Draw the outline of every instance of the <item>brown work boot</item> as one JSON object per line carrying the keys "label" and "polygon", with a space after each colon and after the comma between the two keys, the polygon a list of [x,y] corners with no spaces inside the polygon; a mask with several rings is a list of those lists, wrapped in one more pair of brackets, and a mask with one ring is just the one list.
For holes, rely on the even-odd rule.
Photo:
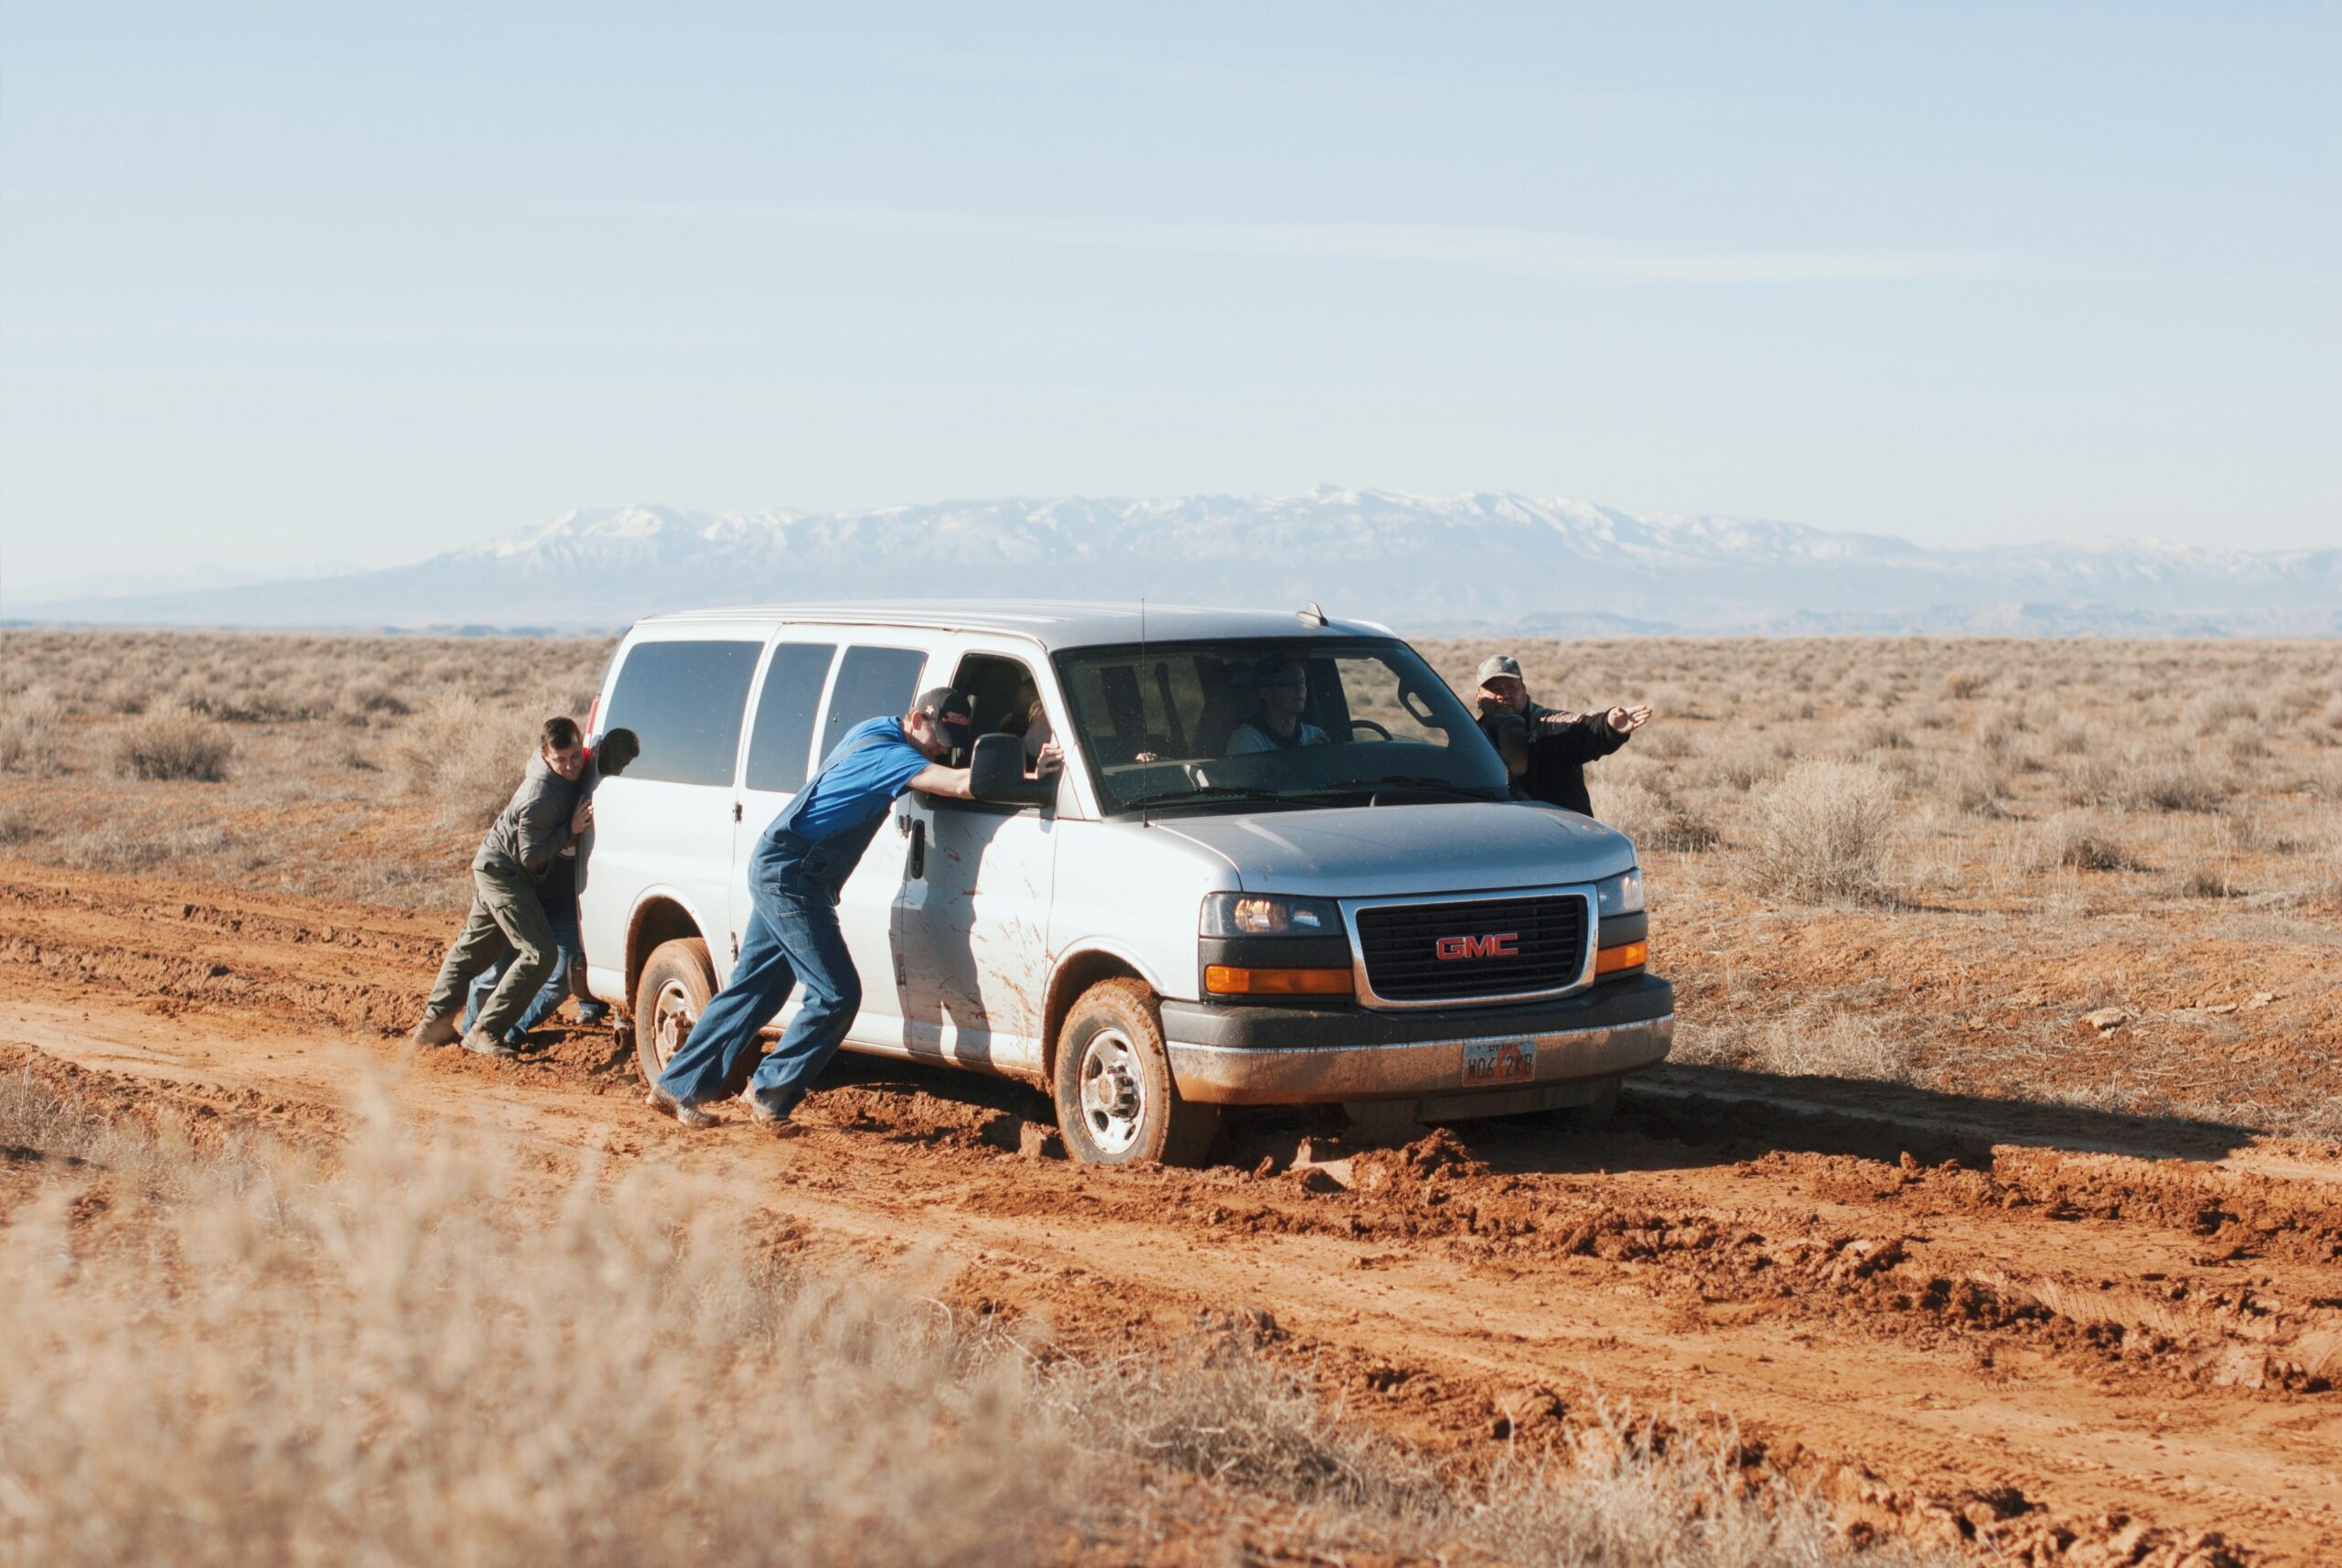
{"label": "brown work boot", "polygon": [[714,1124],[715,1119],[693,1103],[683,1101],[654,1084],[646,1093],[646,1102],[650,1108],[687,1127],[699,1128]]}
{"label": "brown work boot", "polygon": [[425,1018],[413,1031],[411,1037],[414,1044],[423,1047],[435,1047],[456,1044],[461,1036],[458,1022],[453,1015]]}
{"label": "brown work boot", "polygon": [[520,1055],[517,1047],[481,1027],[476,1026],[463,1036],[460,1043],[466,1050],[499,1058],[510,1059]]}
{"label": "brown work boot", "polygon": [[808,1129],[805,1122],[798,1119],[792,1112],[777,1110],[761,1098],[753,1087],[743,1091],[740,1098],[752,1122],[772,1136],[785,1139],[801,1136]]}

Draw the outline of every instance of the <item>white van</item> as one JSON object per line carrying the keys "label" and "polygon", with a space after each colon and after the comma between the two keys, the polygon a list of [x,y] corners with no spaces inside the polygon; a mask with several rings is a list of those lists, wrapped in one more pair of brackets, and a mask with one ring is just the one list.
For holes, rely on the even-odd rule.
{"label": "white van", "polygon": [[[1587,817],[1509,800],[1504,766],[1465,706],[1414,650],[1382,626],[1266,612],[1004,601],[780,607],[688,612],[638,622],[615,651],[587,724],[592,736],[628,726],[642,740],[641,758],[601,788],[580,872],[588,989],[632,1014],[641,1070],[651,1078],[729,971],[752,910],[745,871],[757,838],[854,723],[904,712],[923,687],[950,683],[972,700],[975,802],[905,796],[843,889],[838,912],[865,993],[846,1048],[1004,1073],[1051,1091],[1069,1154],[1084,1162],[1201,1161],[1225,1106],[1343,1103],[1357,1116],[1428,1121],[1569,1107],[1585,1120],[1606,1112],[1622,1075],[1664,1058],[1673,1033],[1671,986],[1645,970],[1646,922],[1634,845]],[[1026,782],[1022,762],[1047,732],[1062,745],[1067,767],[1052,781]]]}

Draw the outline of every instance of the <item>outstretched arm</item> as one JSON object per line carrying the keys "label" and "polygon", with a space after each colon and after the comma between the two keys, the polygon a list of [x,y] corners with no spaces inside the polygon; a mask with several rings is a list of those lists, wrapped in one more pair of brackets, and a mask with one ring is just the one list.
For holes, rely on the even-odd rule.
{"label": "outstretched arm", "polygon": [[[971,769],[931,764],[909,779],[908,789],[948,798],[972,800]],[[1029,779],[1046,778],[1057,772],[1062,765],[1062,752],[1055,742],[1044,746],[1026,777]]]}

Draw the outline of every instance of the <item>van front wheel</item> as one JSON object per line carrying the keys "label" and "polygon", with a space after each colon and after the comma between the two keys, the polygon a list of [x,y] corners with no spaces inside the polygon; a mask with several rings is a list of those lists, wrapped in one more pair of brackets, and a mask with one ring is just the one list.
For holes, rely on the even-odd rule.
{"label": "van front wheel", "polygon": [[715,992],[714,972],[705,941],[696,937],[667,940],[652,950],[640,973],[634,997],[633,1029],[639,1069],[647,1083],[654,1085],[671,1057],[680,1047]]}
{"label": "van front wheel", "polygon": [[1178,1165],[1203,1165],[1219,1123],[1219,1107],[1185,1101],[1174,1084],[1153,993],[1139,981],[1121,977],[1093,984],[1074,1003],[1059,1035],[1053,1097],[1068,1152],[1078,1163],[1109,1165],[1152,1161]]}

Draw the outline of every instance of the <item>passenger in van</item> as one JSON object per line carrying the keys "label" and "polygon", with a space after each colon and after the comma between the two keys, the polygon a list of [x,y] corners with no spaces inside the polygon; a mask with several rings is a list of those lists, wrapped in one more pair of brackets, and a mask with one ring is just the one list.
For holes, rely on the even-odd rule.
{"label": "passenger in van", "polygon": [[1230,757],[1326,744],[1329,738],[1324,730],[1301,719],[1308,696],[1306,668],[1297,658],[1269,661],[1255,672],[1253,683],[1258,693],[1258,712],[1230,731],[1224,754]]}
{"label": "passenger in van", "polygon": [[[506,1043],[519,1047],[527,1034],[553,1015],[573,993],[578,999],[577,1022],[588,1026],[606,1021],[611,1009],[582,989],[583,950],[577,894],[578,844],[573,843],[554,856],[536,891],[556,948],[556,966],[504,1038]],[[633,730],[622,727],[609,731],[591,751],[580,786],[588,796],[601,779],[619,775],[640,753],[639,740]],[[512,951],[509,945],[495,961],[470,981],[460,1029],[468,1034],[511,961]]]}
{"label": "passenger in van", "polygon": [[1041,699],[1036,695],[1030,702],[1021,738],[1027,774],[1036,776],[1041,752],[1054,741],[1054,729]]}
{"label": "passenger in van", "polygon": [[1649,705],[1614,706],[1602,713],[1583,714],[1546,708],[1531,701],[1517,659],[1499,653],[1484,660],[1477,668],[1478,689],[1476,695],[1480,725],[1506,759],[1515,798],[1532,800],[1591,816],[1591,804],[1583,772],[1584,765],[1617,752],[1653,715]]}
{"label": "passenger in van", "polygon": [[[475,896],[465,925],[448,951],[413,1038],[419,1046],[457,1043],[481,1054],[507,1058],[518,1054],[505,1037],[554,968],[558,950],[537,891],[553,860],[592,823],[591,792],[582,787],[588,766],[582,736],[574,719],[556,715],[542,725],[540,752],[531,759],[519,788],[483,837],[472,863]],[[467,1031],[457,1025],[459,1009],[471,979],[496,959],[508,941],[515,957]]]}
{"label": "passenger in van", "polygon": [[[818,1074],[840,1048],[860,1004],[862,988],[835,913],[840,889],[868,846],[894,800],[910,789],[956,799],[972,799],[969,769],[943,766],[942,759],[972,738],[971,705],[964,694],[942,686],[921,693],[908,714],[867,720],[848,731],[814,776],[761,836],[747,868],[754,909],[728,983],[713,998],[646,1097],[650,1107],[689,1127],[714,1122],[705,1110],[757,1050],[759,1032],[801,983],[806,1000],[776,1047],[757,1068],[743,1098],[751,1118],[784,1136],[800,1130],[790,1118]],[[1040,775],[1055,773],[1062,762],[1058,747],[1048,743],[1036,760]]]}

